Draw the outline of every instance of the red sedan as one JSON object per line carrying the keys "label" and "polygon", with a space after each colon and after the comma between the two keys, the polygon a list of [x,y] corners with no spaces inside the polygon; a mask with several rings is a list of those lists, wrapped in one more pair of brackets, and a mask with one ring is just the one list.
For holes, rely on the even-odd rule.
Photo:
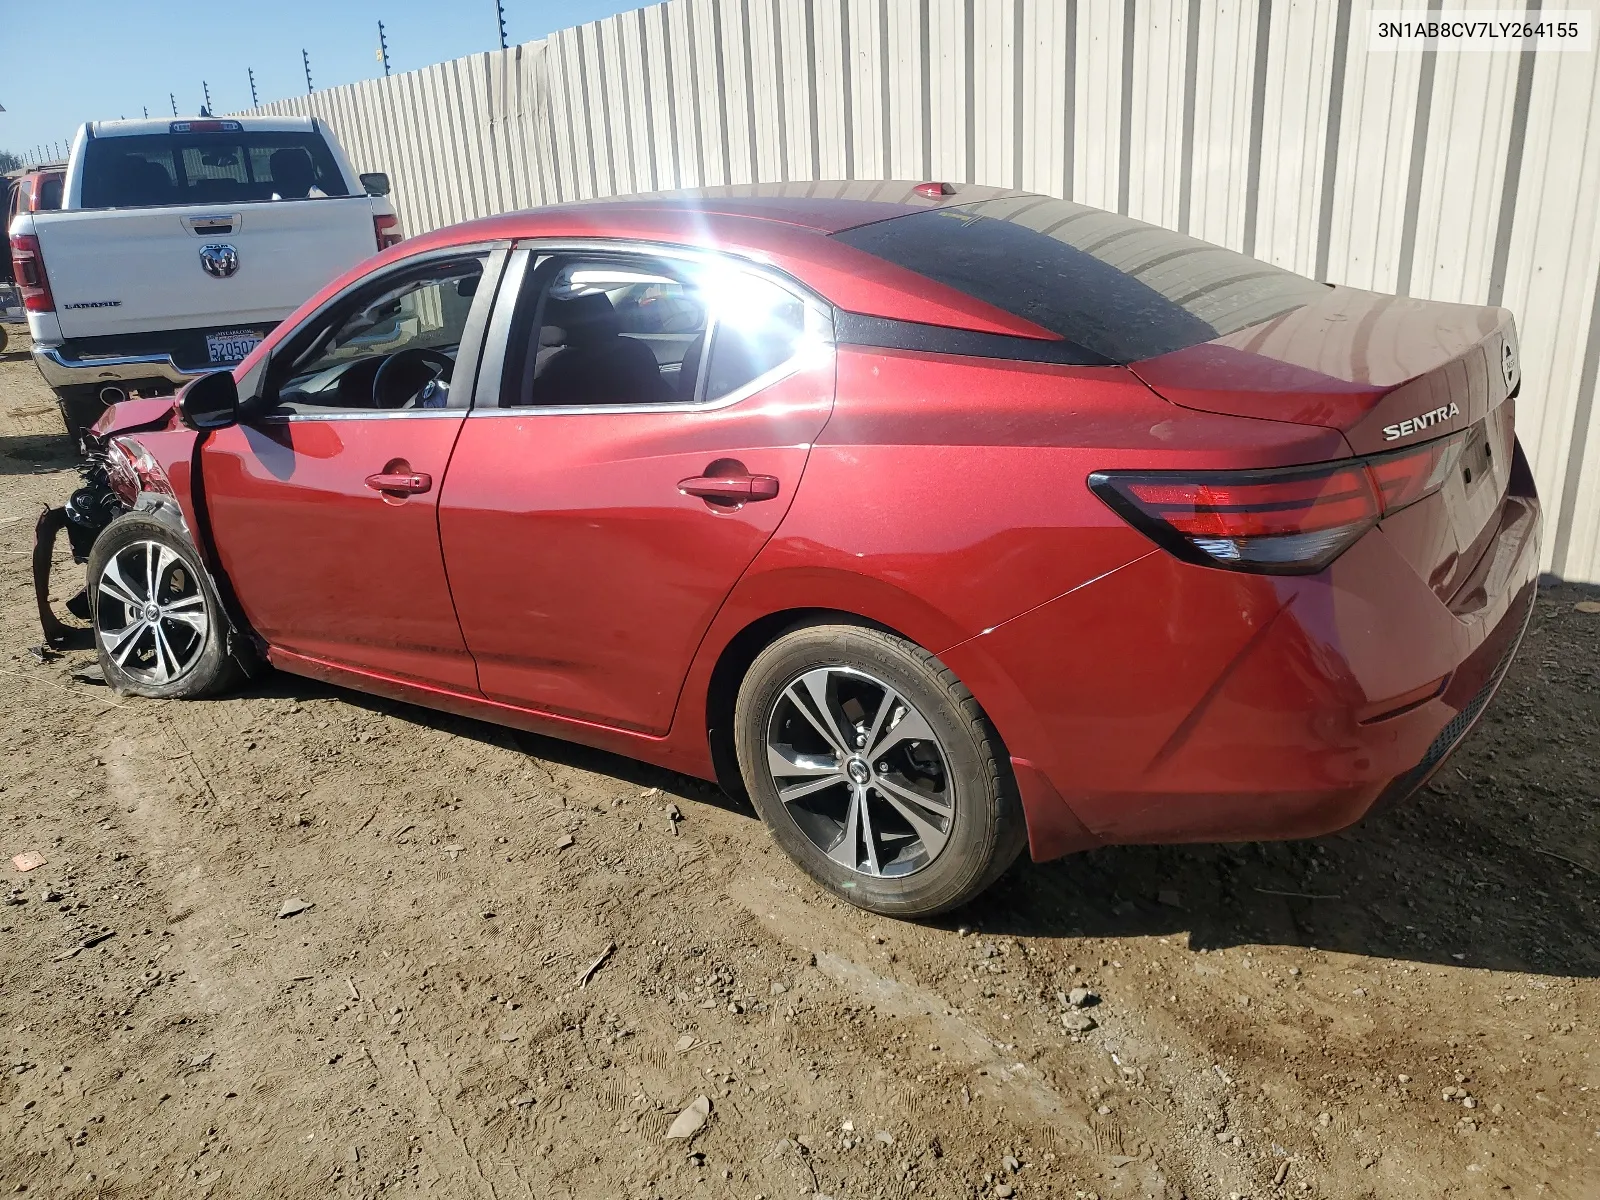
{"label": "red sedan", "polygon": [[1540,507],[1512,426],[1519,379],[1511,314],[1329,286],[1181,235],[1063,200],[976,187],[857,185],[757,187],[567,206],[468,223],[404,242],[336,281],[284,322],[240,368],[193,383],[180,399],[120,404],[98,427],[118,514],[86,550],[93,625],[105,674],[118,688],[164,698],[213,694],[265,661],[282,670],[604,748],[746,791],[783,849],[822,884],[863,908],[914,917],[960,905],[996,879],[1027,843],[1039,861],[1100,844],[1305,837],[1338,829],[1419,788],[1482,713],[1520,641],[1536,584]]}

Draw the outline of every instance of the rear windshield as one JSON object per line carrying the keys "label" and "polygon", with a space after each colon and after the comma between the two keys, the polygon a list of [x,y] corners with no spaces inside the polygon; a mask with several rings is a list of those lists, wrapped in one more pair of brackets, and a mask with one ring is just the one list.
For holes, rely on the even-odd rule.
{"label": "rear windshield", "polygon": [[1267,263],[1165,229],[1064,200],[1021,195],[941,208],[848,229],[833,235],[841,241],[1024,318],[1112,362],[1130,363],[1210,340],[1289,312],[1323,295],[1322,285]]}
{"label": "rear windshield", "polygon": [[200,204],[224,204],[347,195],[348,190],[325,140],[313,132],[246,131],[101,137],[87,142],[81,205],[85,209]]}
{"label": "rear windshield", "polygon": [[34,202],[34,208],[39,211],[60,209],[64,178],[60,173],[41,177],[38,187],[38,195]]}

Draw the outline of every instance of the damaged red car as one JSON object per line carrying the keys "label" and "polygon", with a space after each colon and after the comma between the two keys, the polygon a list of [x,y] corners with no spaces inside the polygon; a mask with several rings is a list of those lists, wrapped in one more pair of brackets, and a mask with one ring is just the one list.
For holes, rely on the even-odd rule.
{"label": "damaged red car", "polygon": [[91,434],[91,479],[57,517],[87,563],[86,610],[108,681],[154,698],[212,696],[268,664],[280,670],[597,746],[744,791],[794,861],[846,901],[884,913],[922,917],[970,900],[1028,847],[1038,861],[1103,844],[1310,837],[1340,828],[1418,789],[1478,719],[1508,667],[1529,616],[1538,568],[1540,506],[1513,427],[1520,380],[1511,314],[1331,286],[1175,233],[1060,199],[945,183],[753,187],[565,206],[476,221],[405,241],[336,281],[282,323],[239,368],[195,381],[178,398],[117,404]]}

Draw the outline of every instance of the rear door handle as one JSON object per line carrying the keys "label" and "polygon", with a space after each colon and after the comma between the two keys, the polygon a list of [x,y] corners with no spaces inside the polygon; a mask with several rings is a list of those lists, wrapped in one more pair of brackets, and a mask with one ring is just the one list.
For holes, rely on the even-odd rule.
{"label": "rear door handle", "polygon": [[721,501],[734,503],[772,499],[779,495],[779,479],[769,475],[740,474],[724,476],[697,476],[680,481],[678,487],[681,493],[713,501]]}
{"label": "rear door handle", "polygon": [[376,491],[393,494],[416,494],[428,492],[432,485],[431,475],[419,472],[407,473],[379,473],[367,476],[364,483],[367,487]]}

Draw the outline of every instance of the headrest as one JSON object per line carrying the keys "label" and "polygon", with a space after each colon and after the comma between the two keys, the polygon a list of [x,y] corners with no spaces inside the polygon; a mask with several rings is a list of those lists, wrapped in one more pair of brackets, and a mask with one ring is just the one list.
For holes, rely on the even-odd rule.
{"label": "headrest", "polygon": [[610,299],[602,292],[591,292],[564,299],[552,299],[547,306],[544,322],[546,326],[555,325],[565,330],[567,344],[575,345],[590,344],[616,337],[620,332],[620,325]]}
{"label": "headrest", "polygon": [[269,158],[269,168],[279,194],[297,193],[303,197],[315,182],[316,174],[308,153],[302,147],[283,147],[273,152]]}

